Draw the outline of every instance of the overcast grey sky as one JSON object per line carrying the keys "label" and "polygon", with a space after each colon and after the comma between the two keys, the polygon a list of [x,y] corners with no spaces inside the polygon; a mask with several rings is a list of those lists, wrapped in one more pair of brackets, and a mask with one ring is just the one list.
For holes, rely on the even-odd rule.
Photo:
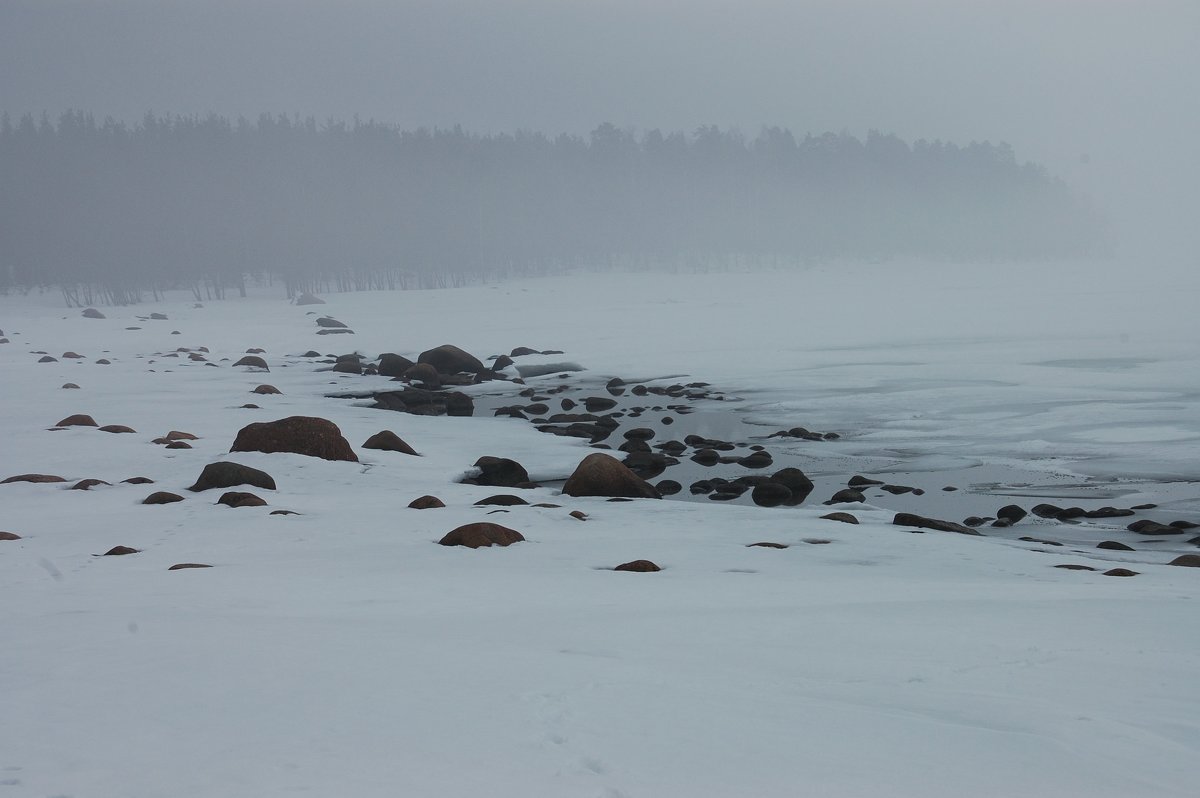
{"label": "overcast grey sky", "polygon": [[255,115],[263,111],[386,120],[407,127],[461,124],[479,132],[525,129],[584,134],[603,121],[636,128],[692,129],[701,124],[734,125],[752,136],[763,124],[788,126],[798,133],[845,129],[860,135],[873,128],[915,138],[1008,141],[1022,158],[1039,161],[1108,208],[1139,248],[1154,239],[1195,260],[1200,244],[1196,191],[1200,177],[1200,0],[794,0],[640,0],[517,0],[417,2],[410,0],[0,0],[0,109],[15,115],[73,108],[135,121],[145,113]]}

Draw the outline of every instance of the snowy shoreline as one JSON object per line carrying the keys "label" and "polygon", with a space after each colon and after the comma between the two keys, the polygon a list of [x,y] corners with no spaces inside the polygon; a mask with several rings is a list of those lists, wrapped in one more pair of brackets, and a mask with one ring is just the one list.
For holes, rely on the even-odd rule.
{"label": "snowy shoreline", "polygon": [[[479,455],[511,456],[536,476],[568,473],[589,450],[584,442],[539,433],[525,420],[484,417],[445,419],[381,413],[324,395],[386,380],[319,373],[293,356],[304,349],[418,352],[446,342],[486,355],[518,345],[561,349],[597,374],[687,374],[722,387],[761,385],[753,420],[794,419],[824,430],[868,431],[861,445],[881,450],[911,441],[942,458],[975,441],[985,451],[1103,457],[1091,466],[1118,469],[1129,463],[1187,476],[1196,454],[1194,316],[1192,286],[1164,296],[1163,323],[1146,331],[1117,317],[1132,300],[1129,285],[1092,286],[1087,314],[1038,315],[1078,293],[1080,273],[1049,276],[1019,322],[977,311],[1025,294],[1019,271],[955,289],[954,269],[942,264],[918,273],[874,275],[874,290],[836,302],[800,302],[801,290],[831,297],[870,273],[820,269],[806,275],[584,276],[437,292],[330,296],[320,309],[353,326],[356,335],[317,338],[309,310],[268,298],[107,310],[107,319],[0,297],[0,327],[13,343],[0,345],[0,474],[35,472],[112,482],[83,492],[60,485],[0,484],[0,528],[23,536],[0,544],[5,726],[0,732],[0,765],[9,795],[268,796],[305,789],[319,794],[764,796],[1191,795],[1197,772],[1200,644],[1192,634],[1198,569],[1162,565],[1169,557],[940,533],[907,534],[883,508],[861,507],[857,526],[820,519],[821,504],[778,511],[712,502],[575,500],[541,487],[528,495],[559,508],[472,506],[498,489],[456,483]],[[295,414],[333,419],[361,457],[356,465],[287,454],[227,453],[239,427]],[[216,492],[186,493],[205,463],[229,459],[269,472],[279,483],[263,507],[218,507]],[[462,523],[501,519],[528,542],[474,551],[435,545],[446,532]],[[943,289],[903,327],[887,305],[888,283],[922,278]],[[45,429],[73,412],[137,429],[137,434]],[[388,427],[422,455],[361,450],[361,441]],[[265,349],[269,375],[228,367],[250,347]],[[174,429],[198,434],[192,450],[168,450],[149,441]],[[640,557],[663,565],[661,573],[623,574],[606,569]],[[151,353],[205,346],[218,366]],[[179,492],[186,501],[154,508],[138,503],[154,489]],[[972,338],[929,343],[972,316]],[[39,364],[31,349],[59,355],[74,348],[85,359]],[[448,507],[410,511],[408,501],[437,494]],[[652,343],[637,335],[648,317],[663,329]],[[133,556],[95,557],[117,544],[141,550]],[[1194,495],[1163,509],[1175,515],[1194,507]],[[1133,579],[1102,576],[1113,566],[1138,571]],[[209,563],[213,568],[168,572],[178,562]],[[277,397],[249,393],[260,382],[279,387]],[[141,473],[155,485],[120,484]],[[154,309],[169,320],[139,322]]]}

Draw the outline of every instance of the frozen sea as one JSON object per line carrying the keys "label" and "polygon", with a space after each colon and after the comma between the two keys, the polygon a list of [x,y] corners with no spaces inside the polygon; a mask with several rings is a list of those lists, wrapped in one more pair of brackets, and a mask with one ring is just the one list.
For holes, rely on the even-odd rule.
{"label": "frozen sea", "polygon": [[[1193,796],[1200,781],[1199,569],[1167,565],[1192,534],[1145,547],[1115,523],[1135,551],[1100,550],[1074,527],[1031,517],[1016,528],[1067,543],[1056,548],[1003,535],[909,534],[882,499],[848,507],[859,526],[824,520],[820,496],[792,509],[696,501],[610,502],[561,496],[552,486],[526,492],[530,501],[559,507],[478,508],[473,502],[501,490],[457,483],[480,455],[515,457],[539,480],[563,479],[589,451],[586,441],[543,435],[519,419],[412,417],[325,397],[340,390],[388,388],[384,378],[335,375],[298,356],[305,351],[410,354],[451,342],[482,357],[529,345],[586,367],[571,379],[705,381],[727,396],[728,434],[802,426],[840,435],[824,443],[772,442],[818,478],[888,474],[934,490],[945,484],[1022,506],[1075,491],[1082,501],[1159,505],[1139,518],[1200,521],[1199,276],[1185,268],[1099,264],[837,264],[791,272],[579,274],[435,291],[325,295],[326,306],[293,307],[270,287],[198,308],[184,295],[86,320],[54,294],[0,297],[0,477],[32,472],[61,475],[66,483],[0,485],[0,529],[22,537],[0,543],[0,710],[0,796],[492,795],[497,796]],[[362,461],[337,464],[290,454],[227,454],[239,427],[295,414],[335,420]],[[267,470],[278,481],[266,507],[231,509],[187,490],[205,464],[226,458]],[[488,519],[522,531],[526,543],[472,551],[435,545],[455,525]],[[49,427],[75,412],[136,429],[132,435]],[[360,442],[387,427],[423,456],[363,450]],[[272,371],[258,374],[229,365],[251,347],[262,347]],[[168,450],[150,441],[174,429],[199,435],[191,450]],[[347,322],[355,335],[317,336],[314,312]],[[644,557],[664,567],[658,574],[613,573],[613,565]],[[179,492],[185,501],[157,507],[139,504],[153,489]],[[448,507],[418,512],[406,504],[423,493],[440,496]],[[120,544],[141,550],[132,556],[94,557]],[[84,477],[112,482],[81,492],[68,487]],[[205,346],[207,364],[174,351]],[[262,382],[280,388],[278,397],[250,394]],[[1113,566],[1138,572],[1132,579],[1102,575]],[[215,567],[168,572],[179,561]],[[155,485],[121,483],[140,474]]]}

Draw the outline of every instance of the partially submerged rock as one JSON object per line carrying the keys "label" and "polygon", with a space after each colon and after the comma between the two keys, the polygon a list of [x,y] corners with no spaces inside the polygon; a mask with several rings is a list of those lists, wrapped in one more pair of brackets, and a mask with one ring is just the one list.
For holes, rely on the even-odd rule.
{"label": "partially submerged rock", "polygon": [[953,532],[960,534],[977,536],[981,534],[976,530],[964,525],[953,522],[923,517],[912,513],[898,513],[894,516],[893,524],[899,526],[907,526],[938,531]]}

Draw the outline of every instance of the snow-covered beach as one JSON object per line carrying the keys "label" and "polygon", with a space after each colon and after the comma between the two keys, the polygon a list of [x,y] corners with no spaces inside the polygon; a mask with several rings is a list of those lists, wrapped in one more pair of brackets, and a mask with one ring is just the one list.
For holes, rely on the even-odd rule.
{"label": "snow-covered beach", "polygon": [[[375,410],[325,394],[395,383],[322,371],[302,351],[414,354],[447,342],[483,357],[523,346],[558,349],[597,378],[702,380],[741,400],[735,407],[756,423],[836,431],[840,439],[797,450],[814,472],[943,474],[1007,466],[1084,481],[1113,478],[1113,503],[1159,505],[1138,517],[1200,521],[1200,362],[1196,274],[1077,265],[879,264],[816,265],[804,271],[697,274],[579,274],[448,290],[325,295],[325,306],[294,307],[268,286],[247,299],[101,308],[107,319],[84,319],[54,294],[1,297],[0,475],[60,474],[67,483],[0,485],[0,529],[22,537],[0,543],[3,717],[0,739],[0,796],[431,795],[728,796],[1192,795],[1199,780],[1200,648],[1194,606],[1200,570],[1166,565],[1193,534],[1143,546],[1115,523],[1135,551],[1100,550],[1071,539],[1063,523],[1030,517],[1019,526],[1032,537],[1068,537],[1058,548],[996,535],[908,534],[887,505],[853,505],[858,526],[824,520],[823,494],[793,508],[561,496],[551,487],[521,493],[555,508],[472,506],[498,489],[456,482],[484,454],[517,459],[538,482],[564,478],[590,450],[586,441],[541,434],[516,418],[430,418]],[[241,426],[293,415],[323,416],[339,426],[362,462],[331,462],[292,454],[226,453]],[[219,492],[187,493],[203,466],[224,458],[265,470],[279,483],[262,508],[214,505]],[[471,550],[434,545],[458,524],[500,519],[527,539],[509,547]],[[399,433],[422,457],[360,449],[360,442],[384,428]],[[137,433],[46,429],[75,412]],[[263,348],[269,374],[229,366],[249,348]],[[334,315],[356,334],[318,336],[313,313]],[[187,451],[149,442],[173,429],[200,436]],[[661,573],[612,573],[612,566],[639,558],[659,563]],[[157,507],[139,504],[152,490],[178,491],[186,501]],[[436,494],[448,507],[413,511],[408,502]],[[128,557],[93,557],[119,544],[142,550]],[[84,477],[113,483],[78,492],[68,487]],[[170,353],[205,346],[207,364]],[[1103,576],[1115,566],[1138,572],[1132,579]],[[213,568],[168,572],[183,561]],[[282,395],[250,394],[267,382]]]}

